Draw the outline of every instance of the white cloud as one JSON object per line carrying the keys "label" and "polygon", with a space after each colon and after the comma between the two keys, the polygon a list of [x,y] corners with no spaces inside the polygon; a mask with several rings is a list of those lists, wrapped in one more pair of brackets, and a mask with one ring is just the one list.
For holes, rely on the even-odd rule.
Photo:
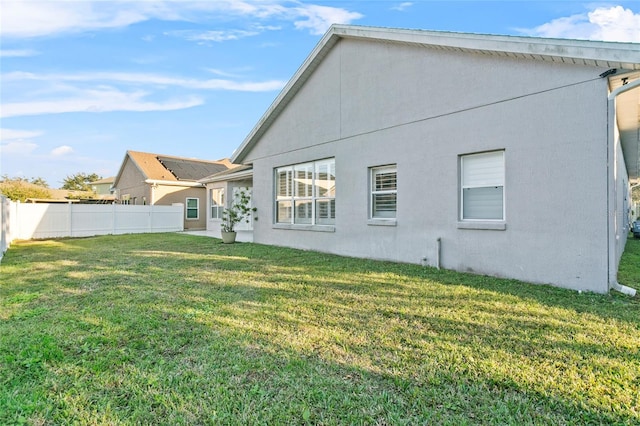
{"label": "white cloud", "polygon": [[49,82],[98,82],[103,83],[108,82],[166,86],[174,86],[192,89],[243,91],[256,92],[280,90],[287,82],[280,80],[271,80],[256,82],[249,81],[245,82],[239,82],[226,79],[209,79],[203,80],[165,76],[157,74],[104,72],[65,74],[38,74],[23,72],[11,72],[1,76],[3,81],[7,82],[25,80],[35,80]]}
{"label": "white cloud", "polygon": [[413,6],[413,3],[411,2],[403,2],[391,7],[391,10],[403,11],[407,9],[412,6]]}
{"label": "white cloud", "polygon": [[8,141],[28,139],[34,138],[42,135],[44,133],[40,131],[23,130],[3,128],[0,128],[0,141]]}
{"label": "white cloud", "polygon": [[32,153],[38,146],[37,144],[29,140],[30,139],[40,136],[44,133],[40,131],[23,130],[4,128],[0,128],[0,140],[2,143],[0,147],[3,155],[27,155]]}
{"label": "white cloud", "polygon": [[63,145],[53,149],[50,154],[57,157],[73,153],[74,152],[73,148],[67,145]]}
{"label": "white cloud", "polygon": [[3,143],[0,145],[3,155],[8,155],[10,154],[15,155],[27,155],[32,153],[36,148],[37,150],[38,145],[32,142],[26,141],[11,141],[7,143]]}
{"label": "white cloud", "polygon": [[[79,32],[87,30],[122,27],[147,19],[140,7],[129,7],[123,2],[57,1],[45,1],[24,0],[22,1],[4,1],[2,5],[3,9],[1,20],[1,35],[6,36],[23,38],[70,32]],[[140,2],[141,5],[148,2]]]}
{"label": "white cloud", "polygon": [[142,112],[147,111],[165,111],[189,108],[203,104],[203,100],[199,97],[191,96],[182,99],[157,102],[144,100],[149,93],[140,91],[124,92],[110,87],[80,91],[74,95],[70,95],[56,99],[36,100],[3,104],[0,117],[4,118],[9,117],[64,113],[73,112],[95,112],[128,111]]}
{"label": "white cloud", "polygon": [[12,49],[7,50],[0,50],[0,57],[28,57],[35,56],[39,54],[37,51],[28,49]]}
{"label": "white cloud", "polygon": [[4,0],[3,5],[3,12],[0,18],[0,33],[3,37],[24,38],[54,35],[123,27],[153,19],[169,21],[202,22],[225,15],[233,17],[264,20],[275,19],[294,21],[296,28],[309,30],[314,34],[322,33],[333,23],[348,23],[363,16],[358,13],[335,7],[307,4],[297,0],[264,0],[260,1],[240,0],[185,1],[173,0],[157,1],[123,0],[99,1],[78,1]]}
{"label": "white cloud", "polygon": [[306,5],[296,8],[299,15],[305,20],[297,20],[293,23],[297,29],[309,29],[312,34],[321,35],[327,31],[332,24],[348,24],[362,17],[361,13],[351,12],[345,9],[332,7],[313,5]]}
{"label": "white cloud", "polygon": [[16,71],[0,75],[3,82],[7,87],[21,87],[13,93],[5,93],[0,109],[0,118],[62,113],[71,112],[150,111],[166,111],[190,108],[205,103],[201,96],[185,94],[185,90],[202,91],[216,90],[254,92],[276,91],[282,89],[287,82],[280,80],[254,81],[238,81],[223,78],[203,79],[186,78],[144,73],[93,72],[61,74],[42,74]]}
{"label": "white cloud", "polygon": [[603,8],[599,8],[589,13],[589,21],[598,26],[600,33],[596,34],[594,38],[603,40],[614,41],[621,41],[640,42],[640,13],[636,14],[631,9],[624,9],[621,5],[607,9]]}
{"label": "white cloud", "polygon": [[180,37],[189,41],[206,42],[220,42],[232,40],[236,40],[247,37],[259,35],[260,33],[256,31],[236,30],[222,30],[200,31],[184,30],[182,31],[173,31],[164,33],[167,35]]}
{"label": "white cloud", "polygon": [[636,14],[631,9],[626,9],[621,6],[608,7],[610,8],[600,7],[586,13],[573,15],[568,17],[562,17],[531,29],[518,29],[523,33],[528,35],[557,38],[581,39],[624,42],[640,42],[640,14]]}

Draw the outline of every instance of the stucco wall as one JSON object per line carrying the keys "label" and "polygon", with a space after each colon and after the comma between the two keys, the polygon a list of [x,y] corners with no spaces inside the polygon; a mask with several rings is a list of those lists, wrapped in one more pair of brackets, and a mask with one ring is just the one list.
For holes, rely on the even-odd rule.
{"label": "stucco wall", "polygon": [[128,157],[125,160],[125,164],[117,184],[116,193],[119,203],[123,198],[123,196],[128,194],[130,197],[132,205],[134,197],[137,205],[142,205],[145,198],[147,204],[151,204],[151,194],[149,185],[144,182],[145,178],[144,176]]}
{"label": "stucco wall", "polygon": [[[154,205],[171,205],[175,203],[182,203],[185,207],[185,217],[184,226],[185,230],[202,230],[206,229],[207,211],[207,196],[206,189],[202,187],[187,188],[178,186],[162,185],[158,185],[153,191]],[[186,213],[186,206],[187,198],[196,198],[199,200],[198,205],[198,219],[188,219]]]}
{"label": "stucco wall", "polygon": [[[254,198],[261,219],[253,225],[255,242],[332,252],[340,254],[415,263],[426,257],[429,264],[436,265],[436,238],[442,240],[441,265],[445,268],[513,278],[599,292],[607,292],[607,260],[606,81],[598,77],[602,69],[481,55],[475,55],[364,41],[341,40],[246,158],[254,167]],[[336,221],[332,233],[274,228],[274,167],[327,158],[336,157]],[[459,228],[459,154],[505,149],[506,230],[465,229]],[[397,163],[398,183],[397,226],[368,226],[369,167]]]}
{"label": "stucco wall", "polygon": [[[211,205],[210,190],[216,188],[224,188],[225,198],[224,198],[226,207],[228,208],[235,188],[252,188],[252,179],[243,179],[238,180],[219,182],[215,182],[207,184],[207,221],[206,230],[219,233],[221,229],[221,219],[212,219],[210,213]],[[246,231],[248,232],[253,230],[253,225],[256,220],[254,220],[249,223],[242,222],[236,225],[236,231]],[[244,238],[245,242],[251,238]],[[258,217],[257,212],[254,217]]]}

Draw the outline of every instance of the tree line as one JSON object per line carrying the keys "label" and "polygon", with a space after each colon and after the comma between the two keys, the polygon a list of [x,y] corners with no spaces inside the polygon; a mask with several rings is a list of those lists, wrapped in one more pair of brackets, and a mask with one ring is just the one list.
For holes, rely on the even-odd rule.
{"label": "tree line", "polygon": [[[4,174],[0,179],[0,193],[13,201],[19,201],[23,202],[30,198],[47,199],[52,199],[49,183],[41,177],[23,178],[25,177],[10,177]],[[92,192],[91,184],[103,178],[95,173],[90,173],[78,172],[63,179],[63,184],[59,189],[79,191]]]}

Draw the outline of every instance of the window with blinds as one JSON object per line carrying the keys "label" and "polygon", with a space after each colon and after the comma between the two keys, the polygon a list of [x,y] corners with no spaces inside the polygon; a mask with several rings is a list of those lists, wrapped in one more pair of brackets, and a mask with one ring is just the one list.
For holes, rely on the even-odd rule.
{"label": "window with blinds", "polygon": [[397,167],[394,165],[388,166],[371,168],[371,182],[370,215],[372,219],[381,219],[396,218],[397,202]]}
{"label": "window with blinds", "polygon": [[505,216],[504,186],[505,178],[505,171],[504,150],[484,153],[460,156],[461,184],[461,220],[504,220]]}
{"label": "window with blinds", "polygon": [[214,188],[216,189],[211,189],[210,193],[211,207],[211,219],[222,219],[222,215],[224,208],[224,188]]}
{"label": "window with blinds", "polygon": [[276,169],[275,177],[276,193],[275,207],[276,211],[276,223],[323,225],[335,224],[335,159],[324,160],[293,165]]}

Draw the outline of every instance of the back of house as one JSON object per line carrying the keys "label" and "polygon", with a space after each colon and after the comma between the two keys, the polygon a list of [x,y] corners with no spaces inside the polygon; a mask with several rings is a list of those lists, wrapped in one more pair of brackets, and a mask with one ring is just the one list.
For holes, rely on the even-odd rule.
{"label": "back of house", "polygon": [[[638,123],[640,48],[632,44],[494,36],[347,26],[334,26],[324,37],[233,156],[232,162],[252,166],[254,202],[261,219],[254,224],[254,241],[352,256],[415,263],[605,293],[615,282],[617,266],[628,232],[629,184],[638,180]],[[622,92],[613,100],[607,98],[614,90]]]}

